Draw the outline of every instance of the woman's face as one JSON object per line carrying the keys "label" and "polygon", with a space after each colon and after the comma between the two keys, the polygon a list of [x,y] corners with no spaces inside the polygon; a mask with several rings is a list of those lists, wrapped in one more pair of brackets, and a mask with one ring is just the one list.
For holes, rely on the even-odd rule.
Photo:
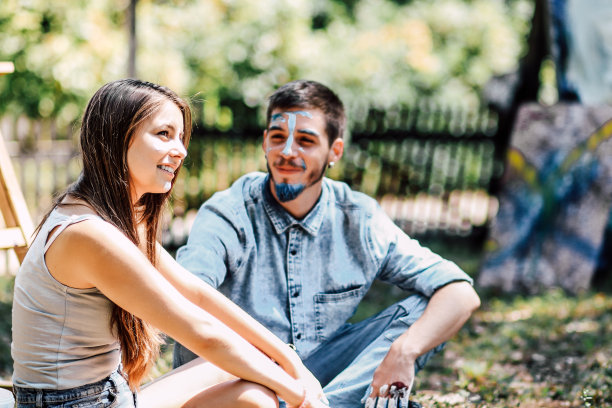
{"label": "woman's face", "polygon": [[140,125],[136,131],[130,143],[127,154],[127,162],[133,203],[137,202],[144,193],[167,193],[171,188],[175,173],[182,161],[186,155],[186,150],[183,144],[184,127],[182,113],[172,101],[166,100],[154,114]]}

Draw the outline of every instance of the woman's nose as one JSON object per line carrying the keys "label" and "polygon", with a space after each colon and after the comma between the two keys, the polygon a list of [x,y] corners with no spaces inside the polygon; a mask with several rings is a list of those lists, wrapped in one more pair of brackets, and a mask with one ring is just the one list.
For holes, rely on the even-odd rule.
{"label": "woman's nose", "polygon": [[173,142],[172,140],[173,145],[170,151],[171,156],[179,157],[182,159],[186,158],[187,153],[186,149],[181,139],[173,139]]}

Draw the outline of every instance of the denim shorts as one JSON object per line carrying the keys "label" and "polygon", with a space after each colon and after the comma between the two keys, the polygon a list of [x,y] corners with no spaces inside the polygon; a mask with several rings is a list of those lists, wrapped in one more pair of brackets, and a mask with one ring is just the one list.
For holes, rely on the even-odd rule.
{"label": "denim shorts", "polygon": [[57,408],[132,408],[136,407],[136,394],[132,393],[125,379],[118,371],[114,371],[109,377],[97,382],[69,389],[61,390],[50,390],[18,387],[14,386],[14,392],[16,396],[17,408],[36,408],[40,407]]}

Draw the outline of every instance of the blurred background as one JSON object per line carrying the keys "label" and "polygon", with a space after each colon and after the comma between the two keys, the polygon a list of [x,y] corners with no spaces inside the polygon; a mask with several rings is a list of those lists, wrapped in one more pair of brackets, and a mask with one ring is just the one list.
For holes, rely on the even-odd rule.
{"label": "blurred background", "polygon": [[[266,101],[275,88],[298,77],[320,81],[336,91],[345,103],[349,120],[345,157],[328,175],[372,196],[406,232],[445,257],[453,260],[477,280],[494,218],[498,213],[511,136],[520,106],[529,102],[545,110],[565,102],[555,28],[555,0],[182,0],[110,0],[84,1],[0,0],[0,60],[14,63],[14,72],[0,77],[0,131],[35,225],[49,207],[54,195],[76,179],[81,167],[78,155],[78,121],[90,96],[104,83],[123,77],[136,77],[169,86],[191,102],[194,114],[194,133],[186,161],[166,215],[162,243],[172,252],[185,242],[195,212],[202,202],[246,172],[266,169],[260,146]],[[611,406],[612,401],[610,268],[600,266],[583,290],[559,289],[559,285],[536,291],[478,287],[484,306],[440,356],[436,357],[418,380],[416,398],[426,406]],[[0,367],[3,378],[10,379],[10,307],[13,277],[19,265],[12,251],[1,251],[0,272],[4,273],[0,330]],[[402,295],[392,287],[374,286],[354,319],[365,317]],[[155,375],[168,371],[172,342],[170,338]]]}

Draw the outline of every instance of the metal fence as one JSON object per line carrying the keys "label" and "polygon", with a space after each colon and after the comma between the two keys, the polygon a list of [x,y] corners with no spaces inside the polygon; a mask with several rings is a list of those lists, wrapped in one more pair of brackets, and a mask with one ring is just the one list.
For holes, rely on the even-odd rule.
{"label": "metal fence", "polygon": [[[404,230],[413,235],[436,233],[464,236],[483,230],[496,209],[496,200],[488,194],[491,183],[502,167],[495,159],[497,123],[495,114],[489,111],[422,105],[383,110],[369,109],[355,112],[359,120],[354,121],[343,158],[329,173],[329,177],[346,182],[353,188],[377,198],[383,208]],[[265,171],[265,160],[261,148],[261,131],[245,132],[246,136],[209,132],[196,127],[185,164],[176,184],[169,212],[165,218],[163,244],[173,249],[184,243],[198,206],[216,191],[226,188],[237,178],[249,171]],[[73,125],[60,128],[54,120],[31,120],[24,118],[3,117],[0,127],[34,223],[38,222],[51,204],[53,195],[75,180],[81,168],[78,152],[78,129]],[[0,254],[0,272],[17,266],[9,254]]]}
{"label": "metal fence", "polygon": [[[483,236],[488,222],[497,210],[497,200],[489,194],[492,183],[500,176],[503,166],[499,159],[499,150],[505,148],[496,142],[498,120],[495,112],[488,110],[476,110],[463,107],[446,107],[424,104],[419,107],[407,106],[384,110],[370,108],[354,112],[358,120],[354,121],[343,159],[327,174],[332,178],[346,182],[353,188],[377,198],[384,210],[409,234],[417,236],[440,234],[455,236]],[[183,244],[198,206],[216,191],[229,187],[231,182],[246,172],[256,170],[265,171],[265,163],[261,148],[260,131],[245,131],[242,135],[228,134],[212,134],[196,129],[190,147],[184,170],[175,188],[174,213],[165,235],[165,245],[175,248]]]}

